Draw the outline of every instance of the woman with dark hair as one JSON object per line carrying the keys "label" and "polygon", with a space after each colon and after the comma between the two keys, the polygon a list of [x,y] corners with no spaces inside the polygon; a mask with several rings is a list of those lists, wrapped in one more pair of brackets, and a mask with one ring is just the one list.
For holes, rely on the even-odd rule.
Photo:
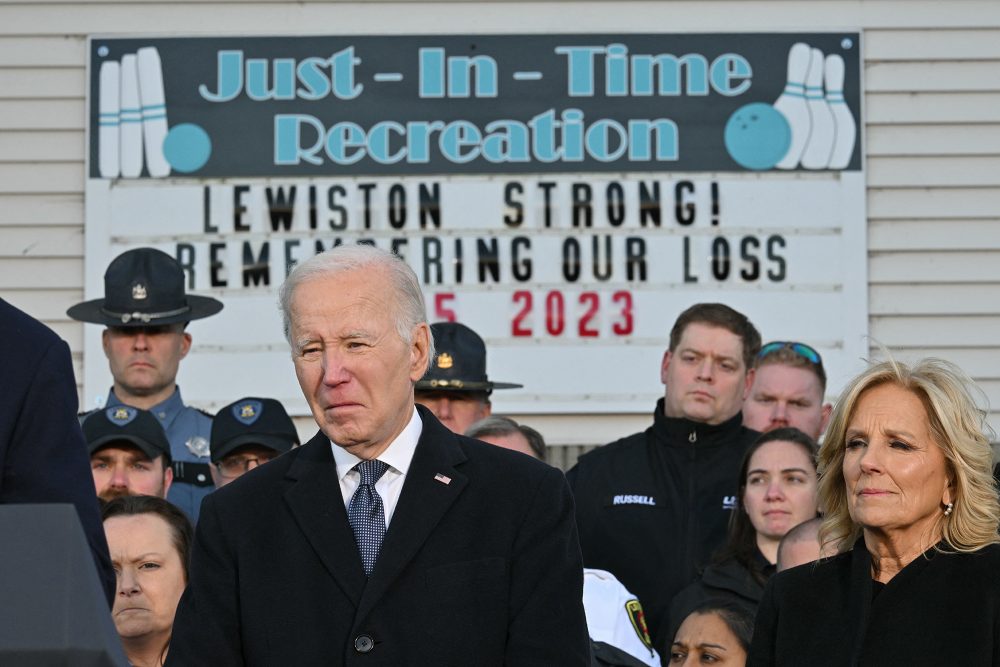
{"label": "woman with dark hair", "polygon": [[193,529],[185,514],[166,500],[151,496],[127,496],[114,499],[104,505],[102,513],[110,553],[117,580],[116,594],[112,614],[115,625],[130,664],[136,667],[161,667],[165,661],[177,605],[188,580],[188,568]]}
{"label": "woman with dark hair", "polygon": [[723,600],[709,600],[698,605],[686,616],[673,639],[671,647],[669,664],[678,666],[708,664],[730,667],[744,667],[753,634],[754,622],[752,613],[741,605]]}
{"label": "woman with dark hair", "polygon": [[793,527],[817,516],[817,483],[816,460],[817,446],[814,440],[796,428],[781,428],[763,434],[748,448],[741,465],[736,499],[737,505],[730,520],[728,541],[705,568],[700,579],[676,595],[671,606],[669,632],[674,633],[688,612],[707,599],[723,599],[742,605],[753,613],[761,599],[766,582],[775,571],[778,545],[782,537]]}

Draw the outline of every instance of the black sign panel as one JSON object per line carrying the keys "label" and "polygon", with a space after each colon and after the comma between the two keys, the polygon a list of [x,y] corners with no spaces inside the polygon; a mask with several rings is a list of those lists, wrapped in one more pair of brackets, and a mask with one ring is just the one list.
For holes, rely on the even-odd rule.
{"label": "black sign panel", "polygon": [[860,170],[860,49],[858,33],[624,34],[145,38],[91,40],[89,175],[93,178],[201,178],[382,175],[821,170]]}

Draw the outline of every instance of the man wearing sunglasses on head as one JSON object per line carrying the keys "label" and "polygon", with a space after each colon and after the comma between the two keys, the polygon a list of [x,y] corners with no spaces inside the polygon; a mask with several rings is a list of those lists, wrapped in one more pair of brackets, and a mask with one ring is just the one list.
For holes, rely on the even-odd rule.
{"label": "man wearing sunglasses on head", "polygon": [[212,465],[211,473],[216,489],[230,483],[250,470],[264,464],[300,444],[295,426],[280,402],[274,399],[247,397],[221,408],[213,421],[210,441]]}
{"label": "man wearing sunglasses on head", "polygon": [[786,427],[794,427],[816,440],[824,430],[831,415],[832,405],[823,401],[826,387],[826,376],[821,357],[817,351],[804,343],[784,341],[775,341],[763,345],[756,358],[755,366],[756,370],[752,387],[743,408],[744,425],[753,430],[764,432]]}

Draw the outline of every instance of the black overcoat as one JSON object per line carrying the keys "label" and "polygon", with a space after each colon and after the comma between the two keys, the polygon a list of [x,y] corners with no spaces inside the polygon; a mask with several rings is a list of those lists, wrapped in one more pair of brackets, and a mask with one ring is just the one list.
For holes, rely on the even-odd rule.
{"label": "black overcoat", "polygon": [[874,599],[870,556],[862,538],[850,552],[778,573],[770,580],[760,605],[748,664],[756,667],[802,665],[843,667],[848,665],[883,666],[959,665],[969,667],[1000,665],[1000,545],[990,545],[970,554],[944,553],[931,549],[910,563],[887,583]]}
{"label": "black overcoat", "polygon": [[371,578],[366,578],[346,513],[329,439],[321,433],[304,445],[247,474],[205,498],[197,530],[190,582],[178,608],[168,659],[168,665],[236,665],[495,666],[504,665],[589,666],[589,645],[582,602],[582,564],[569,489],[562,472],[526,456],[451,433],[420,405],[423,430]]}
{"label": "black overcoat", "polygon": [[100,580],[110,604],[114,597],[115,577],[110,561],[86,445],[77,415],[78,401],[71,356],[68,345],[49,328],[0,298],[0,503],[70,503],[75,506],[91,550]]}

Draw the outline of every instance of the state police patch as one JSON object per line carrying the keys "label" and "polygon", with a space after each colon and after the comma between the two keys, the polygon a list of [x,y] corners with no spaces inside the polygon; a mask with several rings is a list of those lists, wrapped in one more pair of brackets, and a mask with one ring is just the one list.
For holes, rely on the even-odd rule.
{"label": "state police patch", "polygon": [[137,409],[130,406],[118,405],[106,409],[105,414],[108,420],[112,423],[118,426],[123,427],[133,421],[138,414]]}
{"label": "state police patch", "polygon": [[251,425],[258,420],[262,412],[263,406],[261,401],[251,400],[238,403],[232,407],[232,413],[235,419],[247,426]]}

